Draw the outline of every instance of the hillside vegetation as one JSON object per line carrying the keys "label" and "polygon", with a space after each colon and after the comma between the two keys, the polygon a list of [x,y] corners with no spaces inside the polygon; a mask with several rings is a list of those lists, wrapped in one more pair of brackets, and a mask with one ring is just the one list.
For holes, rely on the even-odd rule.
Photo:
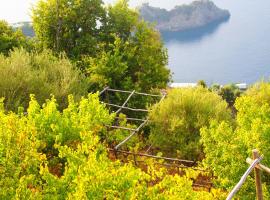
{"label": "hillside vegetation", "polygon": [[[139,12],[128,7],[128,1],[120,0],[112,5],[105,6],[101,0],[40,0],[32,10],[33,24],[36,34],[33,38],[25,37],[20,30],[14,29],[5,22],[0,21],[0,200],[19,199],[73,199],[77,200],[84,199],[152,199],[213,200],[224,199],[239,180],[248,166],[245,162],[246,158],[251,156],[251,150],[256,148],[264,155],[263,164],[270,166],[269,144],[270,132],[270,82],[259,82],[244,92],[231,85],[221,87],[214,85],[209,89],[203,80],[196,88],[167,89],[171,74],[167,67],[168,55],[158,31],[150,24],[140,19]],[[235,198],[251,200],[256,197],[253,174],[251,175]],[[269,199],[269,177],[263,173],[262,180],[265,199]],[[98,92],[107,87],[125,90],[122,97],[119,93],[111,93],[107,96]],[[120,149],[126,154],[118,155],[114,147],[126,138],[130,139]],[[141,129],[129,117],[131,112],[137,123],[149,118],[148,124]],[[122,111],[116,114],[108,105],[118,104]],[[154,93],[158,99],[154,100],[144,93]],[[134,115],[135,108],[145,115]],[[125,105],[133,108],[125,112]],[[183,166],[183,161],[193,164]],[[127,103],[125,99],[134,95]],[[140,156],[140,160],[136,159],[135,153]],[[173,161],[169,166],[166,160]],[[205,187],[205,182],[212,187]],[[171,160],[165,157],[176,157]],[[166,99],[162,94],[167,93]]]}

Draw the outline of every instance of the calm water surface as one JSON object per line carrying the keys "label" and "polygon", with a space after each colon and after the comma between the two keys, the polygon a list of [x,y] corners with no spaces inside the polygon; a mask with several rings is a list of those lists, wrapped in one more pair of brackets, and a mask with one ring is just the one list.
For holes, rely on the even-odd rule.
{"label": "calm water surface", "polygon": [[252,83],[263,78],[270,78],[270,0],[258,0],[254,1],[250,0],[218,0],[214,2],[219,6],[230,10],[231,14],[230,20],[215,27],[209,27],[209,30],[203,30],[192,38],[187,38],[181,34],[177,37],[170,37],[164,38],[169,52],[169,67],[174,73],[173,78],[175,82],[194,82],[200,79],[204,79],[210,84],[215,82],[219,83],[240,82]]}
{"label": "calm water surface", "polygon": [[[195,82],[201,79],[206,80],[209,84],[214,83],[218,83],[222,84],[234,82],[241,82],[252,83],[263,78],[268,79],[270,76],[270,0],[214,0],[215,4],[222,8],[227,9],[231,12],[231,17],[228,21],[218,25],[214,25],[195,32],[191,32],[182,34],[177,33],[168,35],[163,35],[164,40],[169,53],[169,67],[173,73],[173,80],[176,82]],[[170,9],[177,5],[190,2],[193,0],[150,0],[150,5]],[[134,6],[146,1],[131,0],[131,5]]]}

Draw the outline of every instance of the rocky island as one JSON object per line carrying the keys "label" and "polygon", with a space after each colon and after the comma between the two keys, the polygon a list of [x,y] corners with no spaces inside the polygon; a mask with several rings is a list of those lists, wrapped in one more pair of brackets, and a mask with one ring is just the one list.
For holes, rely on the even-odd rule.
{"label": "rocky island", "polygon": [[150,6],[148,3],[143,4],[139,9],[140,14],[143,19],[152,23],[155,23],[158,30],[162,32],[176,32],[190,30],[203,27],[213,23],[217,23],[228,20],[230,16],[229,11],[218,8],[212,1],[208,0],[201,0],[199,1],[195,1],[188,5],[177,6],[173,9],[169,11],[168,10]]}

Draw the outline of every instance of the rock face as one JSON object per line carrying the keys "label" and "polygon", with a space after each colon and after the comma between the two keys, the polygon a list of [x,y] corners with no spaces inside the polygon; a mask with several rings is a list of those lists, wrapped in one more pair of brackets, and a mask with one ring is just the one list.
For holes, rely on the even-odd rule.
{"label": "rock face", "polygon": [[177,6],[173,9],[169,11],[165,9],[158,8],[149,6],[149,4],[143,4],[139,9],[140,14],[143,19],[150,22],[156,23],[156,28],[162,32],[175,32],[189,30],[199,28],[208,25],[212,23],[221,22],[228,19],[230,15],[229,11],[218,8],[212,1],[206,0],[202,0],[196,1],[188,5]]}
{"label": "rock face", "polygon": [[15,29],[21,29],[24,35],[28,37],[34,37],[35,35],[33,28],[33,26],[31,22],[17,22],[19,23],[14,23],[10,25]]}

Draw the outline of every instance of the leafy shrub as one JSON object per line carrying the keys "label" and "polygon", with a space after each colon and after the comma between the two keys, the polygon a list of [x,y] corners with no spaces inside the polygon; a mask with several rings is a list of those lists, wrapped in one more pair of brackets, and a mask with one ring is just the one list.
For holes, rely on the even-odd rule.
{"label": "leafy shrub", "polygon": [[[231,188],[238,182],[248,166],[245,162],[247,157],[251,157],[251,153],[253,149],[258,149],[264,156],[262,163],[268,166],[270,165],[269,142],[270,144],[270,102],[270,83],[258,83],[247,91],[246,94],[236,99],[235,107],[237,108],[236,127],[228,122],[219,122],[212,120],[210,128],[205,128],[201,130],[202,142],[204,146],[204,151],[206,156],[203,162],[205,166],[213,169],[214,173],[219,179],[218,184],[225,188]],[[241,191],[243,192],[239,196],[244,199],[255,199],[255,190],[254,179],[250,178]],[[269,177],[263,177],[263,181],[269,186],[270,181]],[[265,196],[269,194],[269,188],[264,187]]]}
{"label": "leafy shrub", "polygon": [[[3,103],[0,104],[0,199],[96,199],[167,199],[168,197],[172,199],[217,199],[222,193],[218,191],[214,190],[210,193],[193,191],[192,182],[189,177],[170,176],[166,176],[150,164],[147,173],[135,168],[130,164],[121,164],[119,161],[113,162],[108,159],[105,148],[99,141],[99,133],[104,131],[104,124],[110,124],[114,116],[109,114],[103,105],[99,103],[98,94],[91,94],[86,98],[82,99],[81,103],[74,103],[72,96],[69,97],[69,106],[61,114],[57,109],[57,105],[55,99],[48,100],[41,108],[33,96],[29,104],[28,115],[9,113],[5,113]],[[62,161],[50,167],[51,153],[42,151],[47,146],[53,141],[54,145],[49,147],[55,149],[57,153],[55,157]],[[61,168],[62,172],[58,173]]]}
{"label": "leafy shrub", "polygon": [[0,97],[5,97],[5,108],[9,110],[16,110],[20,106],[26,108],[29,101],[30,94],[35,94],[36,98],[40,103],[44,103],[45,99],[49,98],[52,93],[58,101],[62,109],[67,103],[67,94],[74,94],[75,99],[78,99],[87,92],[87,82],[78,70],[74,69],[69,60],[65,58],[65,56],[56,57],[49,51],[44,51],[41,53],[29,53],[22,49],[16,49],[10,53],[9,57],[0,56]]}
{"label": "leafy shrub", "polygon": [[0,107],[1,105],[0,112],[0,172],[0,199],[15,199],[16,191],[20,184],[26,180],[30,183],[30,182],[34,183],[34,180],[38,180],[39,174],[38,168],[42,162],[46,157],[38,152],[39,142],[36,137],[37,135],[37,131],[34,127],[27,123],[27,119],[25,117],[21,117],[13,113],[6,115],[4,109],[3,103],[1,100]]}
{"label": "leafy shrub", "polygon": [[156,147],[167,153],[175,155],[177,153],[179,157],[194,160],[201,159],[203,155],[201,146],[199,142],[200,138],[200,129],[205,126],[209,125],[211,119],[215,119],[219,121],[225,120],[232,121],[231,114],[227,108],[227,104],[217,94],[210,92],[207,89],[200,87],[195,88],[175,89],[168,91],[168,96],[160,103],[152,107],[152,110],[149,115],[151,123],[150,124],[151,129],[150,138],[150,142]]}

